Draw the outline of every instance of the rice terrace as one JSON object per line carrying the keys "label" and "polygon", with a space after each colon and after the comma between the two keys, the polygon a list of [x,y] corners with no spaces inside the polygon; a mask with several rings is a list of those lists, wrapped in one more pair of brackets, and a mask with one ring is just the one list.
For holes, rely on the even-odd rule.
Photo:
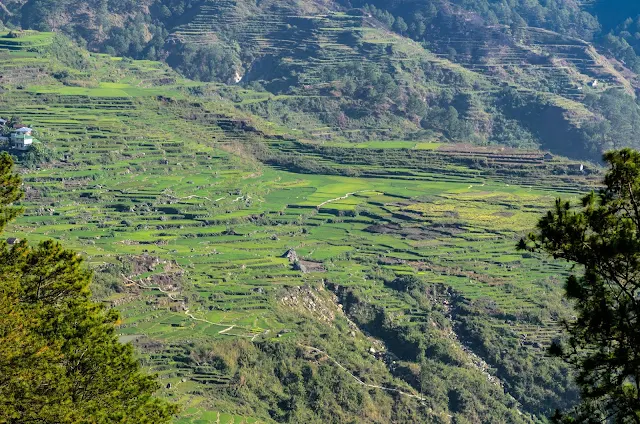
{"label": "rice terrace", "polygon": [[[567,364],[547,354],[553,341],[562,338],[562,321],[574,314],[563,296],[563,281],[573,269],[571,263],[515,248],[559,197],[574,203],[601,187],[604,169],[592,145],[615,138],[604,125],[587,134],[602,106],[590,98],[614,92],[633,94],[638,80],[578,37],[531,26],[488,25],[477,41],[467,33],[408,39],[419,23],[386,25],[384,10],[361,2],[329,12],[319,6],[270,6],[269,13],[252,15],[253,2],[193,1],[170,31],[149,26],[165,36],[165,57],[132,58],[114,48],[95,53],[90,37],[77,45],[56,31],[0,31],[0,116],[7,125],[2,150],[12,154],[23,183],[22,215],[8,225],[3,237],[11,245],[53,240],[80,253],[93,275],[93,299],[121,314],[115,330],[121,343],[131,343],[144,371],[158,376],[157,396],[180,405],[176,424],[308,422],[544,423],[554,411],[575,405],[579,396]],[[213,42],[252,49],[256,67],[208,78],[188,73],[177,59]],[[18,150],[10,141],[22,127],[35,144]],[[388,87],[366,95],[361,82],[369,77]],[[171,2],[164,17],[177,16],[178,2]],[[438,103],[438,116],[416,103]],[[351,89],[340,79],[359,74]],[[550,142],[538,142],[548,131],[558,131]],[[152,15],[162,2],[148,2]],[[213,52],[216,61],[232,60]],[[569,142],[580,154],[569,155]]]}

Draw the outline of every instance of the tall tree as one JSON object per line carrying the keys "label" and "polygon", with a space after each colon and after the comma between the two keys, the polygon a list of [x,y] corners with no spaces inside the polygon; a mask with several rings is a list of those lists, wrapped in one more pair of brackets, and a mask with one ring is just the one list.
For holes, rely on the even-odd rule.
{"label": "tall tree", "polygon": [[575,308],[576,318],[565,323],[568,334],[567,341],[553,343],[552,352],[565,358],[576,369],[576,380],[581,390],[582,402],[576,409],[563,414],[559,412],[555,418],[557,422],[612,423],[640,423],[640,157],[640,153],[629,149],[606,153],[604,159],[610,168],[605,177],[603,188],[584,197],[580,206],[558,199],[555,208],[539,221],[536,231],[518,244],[520,249],[545,252],[557,258],[566,260],[577,265],[566,281],[565,294]]}
{"label": "tall tree", "polygon": [[[91,302],[89,288],[91,273],[83,268],[80,256],[52,241],[46,241],[32,248],[24,241],[10,247],[6,242],[0,243],[0,423],[168,423],[177,410],[176,406],[152,397],[153,392],[160,387],[153,377],[143,374],[131,347],[119,343],[115,329],[119,319],[116,310],[108,311],[99,304]],[[0,156],[0,223],[2,227],[20,211],[11,204],[21,197],[20,179],[12,170],[13,162],[6,153]]]}

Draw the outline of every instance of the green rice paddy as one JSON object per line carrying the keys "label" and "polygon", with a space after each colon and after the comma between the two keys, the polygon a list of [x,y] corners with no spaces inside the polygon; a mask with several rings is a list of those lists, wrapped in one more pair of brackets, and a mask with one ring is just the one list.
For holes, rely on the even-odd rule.
{"label": "green rice paddy", "polygon": [[[22,168],[25,190],[25,214],[10,227],[7,236],[25,238],[33,242],[53,238],[83,253],[91,267],[117,262],[119,257],[158,257],[163,265],[131,277],[141,284],[107,299],[123,313],[120,332],[127,342],[141,336],[161,342],[168,351],[188,341],[235,337],[257,340],[287,327],[277,314],[279,293],[285,287],[331,283],[360,289],[377,306],[395,311],[400,318],[415,323],[414,312],[374,276],[381,273],[396,275],[415,273],[430,282],[450,286],[467,299],[492,298],[501,310],[515,316],[540,309],[541,301],[559,294],[557,276],[567,271],[564,265],[517,253],[514,246],[559,195],[575,200],[593,184],[581,176],[534,176],[540,169],[514,163],[496,166],[510,173],[472,168],[438,151],[440,144],[414,141],[371,142],[355,145],[332,144],[342,152],[334,159],[244,128],[232,104],[219,99],[191,98],[173,87],[152,83],[169,71],[163,68],[135,62],[123,70],[125,82],[99,82],[94,88],[31,84],[24,90],[11,90],[0,94],[0,116],[19,116],[34,129],[45,146],[55,152],[54,161],[33,169]],[[171,382],[173,389],[163,389],[161,394],[188,405],[178,423],[253,423],[257,420],[216,410],[202,393],[227,379],[213,370],[184,371],[166,355],[146,355],[145,365],[160,375],[163,386]],[[344,170],[359,170],[359,176],[301,174],[261,164],[244,153],[244,146],[263,140],[274,150],[298,154],[344,174]],[[546,317],[541,324],[516,323],[513,328],[544,345],[558,332],[553,317]],[[303,260],[321,263],[323,269],[305,273],[294,269],[283,254],[293,248]],[[154,277],[176,277],[175,284]],[[531,171],[515,173],[514,168]]]}

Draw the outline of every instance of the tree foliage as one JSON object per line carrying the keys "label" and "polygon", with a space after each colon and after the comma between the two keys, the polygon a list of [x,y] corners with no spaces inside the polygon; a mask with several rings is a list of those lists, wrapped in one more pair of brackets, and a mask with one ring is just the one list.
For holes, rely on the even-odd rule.
{"label": "tree foliage", "polygon": [[[91,301],[89,287],[91,273],[83,268],[81,256],[52,241],[46,241],[33,248],[23,241],[11,247],[4,241],[0,246],[0,423],[158,423],[169,422],[177,407],[152,397],[153,392],[159,387],[152,376],[144,375],[130,345],[119,344],[115,329],[119,319],[117,312]],[[20,179],[12,170],[13,162],[6,153],[0,156],[0,211],[2,227],[19,213],[19,208],[11,205],[21,197]]]}
{"label": "tree foliage", "polygon": [[606,175],[603,189],[585,196],[580,207],[558,198],[554,209],[538,222],[538,231],[520,242],[519,248],[531,251],[542,251],[577,265],[565,284],[566,297],[574,303],[576,319],[565,323],[569,339],[564,343],[556,342],[552,348],[553,353],[561,356],[575,368],[583,401],[581,405],[566,416],[557,415],[557,420],[564,422],[597,422],[640,423],[640,327],[638,322],[640,315],[640,203],[640,153],[629,149],[607,153],[604,158],[611,168]]}
{"label": "tree foliage", "polygon": [[9,154],[4,151],[0,156],[0,231],[2,231],[8,223],[21,213],[22,209],[13,205],[13,203],[21,199],[24,193],[20,190],[21,180],[12,170],[13,162]]}

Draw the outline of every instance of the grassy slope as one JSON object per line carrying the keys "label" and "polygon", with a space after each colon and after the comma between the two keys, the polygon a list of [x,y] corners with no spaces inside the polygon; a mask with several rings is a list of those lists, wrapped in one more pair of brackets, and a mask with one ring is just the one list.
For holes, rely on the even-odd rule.
{"label": "grassy slope", "polygon": [[[565,267],[513,253],[516,238],[526,232],[559,192],[574,198],[591,184],[581,176],[549,176],[551,171],[567,171],[567,162],[521,161],[519,154],[501,159],[500,152],[479,151],[479,157],[488,160],[488,168],[470,168],[459,153],[430,148],[406,150],[404,144],[392,143],[377,151],[377,144],[341,151],[340,158],[352,157],[352,164],[322,157],[299,146],[242,128],[241,114],[232,103],[215,95],[217,86],[198,86],[205,96],[192,97],[186,88],[195,86],[155,63],[112,60],[105,56],[91,56],[90,66],[101,71],[82,87],[66,87],[49,76],[52,61],[40,53],[21,50],[4,53],[3,74],[9,83],[1,96],[0,116],[17,115],[39,132],[38,136],[54,153],[55,161],[38,169],[24,169],[26,214],[6,234],[35,241],[53,238],[83,252],[92,266],[118,262],[118,256],[149,254],[170,262],[152,272],[130,277],[135,279],[180,273],[177,286],[164,280],[143,280],[141,288],[130,282],[127,290],[108,299],[121,310],[125,320],[120,332],[132,339],[153,340],[162,346],[157,353],[144,353],[145,364],[174,386],[161,394],[183,401],[188,408],[180,422],[212,422],[221,413],[258,418],[269,422],[269,415],[261,405],[234,404],[233,398],[222,394],[233,376],[216,370],[182,368],[172,353],[189,341],[202,340],[211,343],[225,339],[278,340],[277,334],[285,329],[296,342],[328,349],[368,383],[398,387],[412,394],[416,390],[392,374],[367,352],[372,341],[359,331],[350,337],[341,311],[328,324],[313,311],[281,302],[284,288],[301,286],[322,287],[324,280],[354,291],[376,307],[393,313],[400,322],[419,324],[424,315],[382,283],[380,277],[417,273],[429,281],[452,287],[467,300],[493,298],[499,310],[515,318],[511,324],[487,316],[488,325],[504,329],[516,341],[526,334],[531,351],[540,352],[557,330],[554,311],[558,306],[557,276]],[[360,176],[298,174],[256,163],[247,147],[263,139],[277,154],[300,155],[337,172],[361,168]],[[280,256],[291,247],[306,260],[322,262],[326,272],[300,273]],[[322,337],[300,330],[305,322],[346,338],[342,347],[320,345]],[[464,368],[481,380],[482,375],[459,340],[442,336],[466,361]],[[368,396],[388,401],[385,393],[370,389]],[[370,226],[384,223],[391,231],[371,232]],[[276,133],[266,122],[254,118],[253,124]],[[540,320],[532,322],[527,313],[540,314]],[[444,417],[449,411],[436,409],[433,414]],[[230,415],[220,416],[219,422],[231,421]],[[150,286],[160,286],[169,296]],[[371,164],[370,158],[385,159]],[[367,366],[378,370],[367,374]],[[246,91],[238,94],[260,96]]]}
{"label": "grassy slope", "polygon": [[[373,65],[386,72],[391,70],[396,79],[432,104],[434,98],[447,94],[473,96],[477,104],[460,111],[463,118],[476,128],[481,137],[491,137],[490,130],[497,118],[505,113],[497,103],[498,93],[508,85],[527,98],[532,109],[541,104],[555,120],[568,128],[577,128],[595,116],[581,103],[586,94],[617,88],[633,95],[632,84],[587,42],[538,28],[525,28],[519,37],[512,37],[508,29],[499,26],[470,28],[457,36],[430,34],[431,52],[419,44],[391,32],[373,18],[364,16],[350,16],[337,12],[302,13],[296,6],[271,7],[267,4],[250,14],[244,13],[248,6],[242,1],[227,1],[214,4],[206,2],[194,11],[190,19],[173,30],[173,38],[183,43],[201,45],[213,36],[252,50],[252,62],[243,64],[244,81],[259,81],[272,90],[282,90],[283,76],[295,72],[295,80],[285,82],[288,92],[304,96],[323,94],[324,108],[318,109],[318,102],[301,103],[292,97],[266,99],[268,106],[258,107],[252,102],[244,108],[273,120],[279,115],[286,115],[285,125],[302,129],[310,137],[359,140],[396,137],[419,133],[419,125],[391,108],[379,111],[370,103],[354,101],[334,90],[332,98],[326,94],[332,82],[322,78],[322,72],[354,62]],[[528,122],[520,116],[520,124],[537,135],[536,142],[548,149],[579,156],[582,140],[557,140],[547,134],[536,134],[539,123]],[[332,111],[345,111],[350,118],[348,124],[339,126],[331,119]],[[354,110],[367,111],[362,118],[348,112]],[[447,53],[450,49],[459,52],[453,59]],[[598,87],[589,87],[594,78],[599,81]],[[373,121],[366,118],[373,115],[377,119]]]}
{"label": "grassy slope", "polygon": [[[590,140],[581,131],[582,124],[598,118],[582,104],[586,95],[612,89],[634,95],[634,77],[618,63],[602,56],[589,43],[544,29],[528,27],[516,31],[504,25],[492,25],[458,7],[442,7],[443,22],[449,22],[455,30],[445,27],[428,32],[422,45],[393,33],[380,22],[365,14],[346,13],[342,2],[327,0],[322,2],[292,1],[201,0],[191,2],[185,11],[162,17],[158,7],[150,7],[146,0],[130,8],[109,10],[112,23],[117,28],[136,12],[152,16],[146,22],[145,43],[154,19],[162,21],[169,33],[159,58],[176,51],[179,44],[189,44],[199,49],[213,42],[236,55],[232,63],[224,64],[243,77],[243,83],[258,81],[275,93],[287,93],[295,96],[257,96],[244,102],[242,109],[287,127],[299,129],[305,136],[357,141],[425,136],[419,118],[405,111],[407,93],[415,94],[432,107],[451,95],[454,100],[443,106],[456,105],[463,121],[472,127],[478,140],[530,147],[540,146],[564,155],[599,160],[600,151],[590,151]],[[361,96],[350,96],[340,92],[340,81],[328,81],[326,75],[344,64],[367,63],[394,76],[403,92],[400,99],[379,102],[358,100]],[[87,10],[69,5],[57,16],[50,16],[47,21],[52,28],[74,32],[68,22],[81,19],[82,35],[92,48],[101,48],[106,34],[91,12],[77,18]],[[541,116],[534,117],[508,110],[501,103],[500,93],[507,85],[525,97],[526,109],[542,109]],[[423,124],[430,137],[456,138],[440,126],[437,117]],[[19,0],[7,4],[16,17],[26,2]],[[472,98],[472,105],[460,105],[460,98]],[[546,125],[553,128],[551,134],[540,128]],[[512,133],[508,141],[500,136],[506,132]],[[597,87],[589,86],[596,78],[599,82]]]}

